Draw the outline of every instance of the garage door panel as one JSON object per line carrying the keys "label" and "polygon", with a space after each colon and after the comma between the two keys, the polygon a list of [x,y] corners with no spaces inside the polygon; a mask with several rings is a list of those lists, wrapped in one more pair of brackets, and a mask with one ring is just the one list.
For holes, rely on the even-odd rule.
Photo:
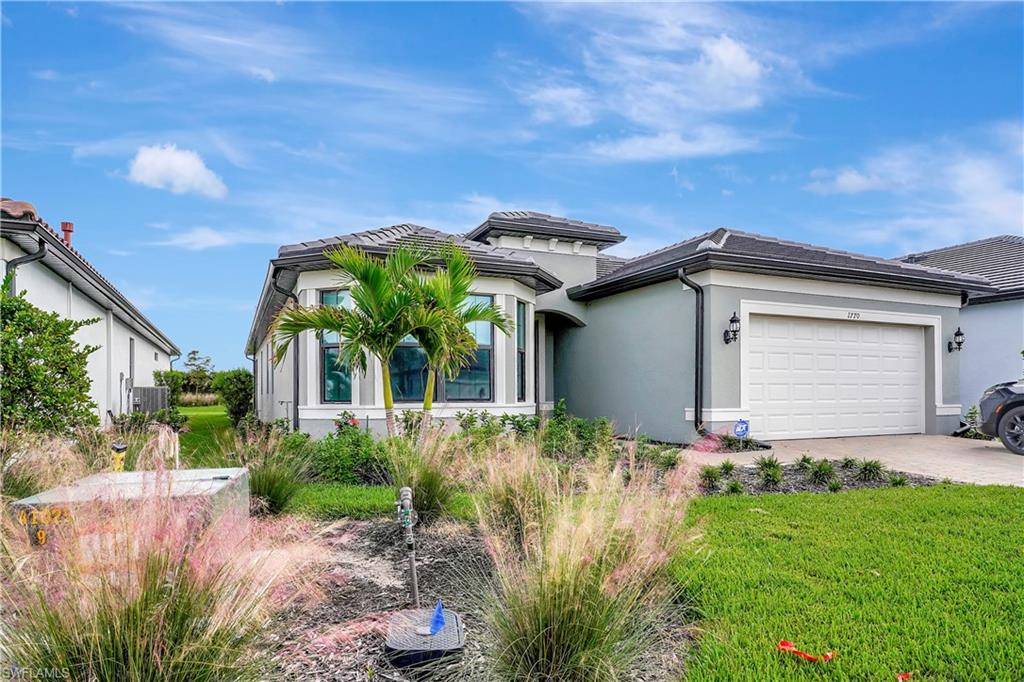
{"label": "garage door panel", "polygon": [[747,338],[747,395],[750,409],[751,431],[755,436],[774,439],[923,432],[924,356],[924,332],[918,327],[855,322],[753,315],[749,325],[753,333]]}

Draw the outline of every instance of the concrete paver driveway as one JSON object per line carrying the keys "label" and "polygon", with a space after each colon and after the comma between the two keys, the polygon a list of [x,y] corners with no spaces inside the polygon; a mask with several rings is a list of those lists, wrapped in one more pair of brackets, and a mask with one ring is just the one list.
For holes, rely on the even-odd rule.
{"label": "concrete paver driveway", "polygon": [[[1013,454],[998,441],[991,442],[932,435],[897,435],[775,441],[772,453],[782,462],[791,462],[805,454],[815,458],[841,459],[847,457],[877,459],[890,469],[961,482],[1024,486],[1024,456]],[[739,464],[749,463],[766,452],[726,453],[706,453],[686,451],[687,458],[696,463],[718,464],[725,459],[730,459]]]}

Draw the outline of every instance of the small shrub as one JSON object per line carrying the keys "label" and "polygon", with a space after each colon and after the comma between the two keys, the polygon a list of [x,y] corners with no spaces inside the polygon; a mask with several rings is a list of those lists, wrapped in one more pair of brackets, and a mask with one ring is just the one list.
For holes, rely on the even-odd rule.
{"label": "small shrub", "polygon": [[759,471],[763,471],[767,469],[771,469],[780,468],[780,463],[776,457],[769,455],[757,457],[754,462]]}
{"label": "small shrub", "polygon": [[483,460],[481,492],[475,498],[477,515],[492,536],[496,536],[512,552],[535,544],[538,534],[542,532],[546,518],[556,500],[560,484],[557,468],[551,460],[540,456],[533,445],[512,444],[508,447],[500,449]]}
{"label": "small shrub", "polygon": [[411,436],[415,437],[420,431],[423,420],[423,412],[418,410],[406,409],[399,414],[399,426],[402,434],[406,436]]}
{"label": "small shrub", "polygon": [[760,469],[760,477],[763,488],[774,488],[781,484],[783,477],[783,472],[781,466],[777,464],[774,466],[768,466]]}
{"label": "small shrub", "polygon": [[882,464],[879,460],[870,460],[864,459],[859,462],[855,476],[856,480],[863,482],[877,482],[884,480],[884,468]]}
{"label": "small shrub", "polygon": [[701,483],[705,490],[712,490],[716,488],[721,479],[721,472],[719,468],[714,466],[706,465],[701,468],[699,475]]}
{"label": "small shrub", "polygon": [[531,435],[537,431],[540,425],[540,417],[533,415],[504,414],[499,419],[499,423],[508,431],[518,436],[526,436]]}
{"label": "small shrub", "polygon": [[232,423],[237,425],[252,407],[253,393],[254,389],[253,376],[249,370],[242,368],[215,373],[212,382],[212,387],[223,403]]}
{"label": "small shrub", "polygon": [[613,427],[611,421],[604,417],[589,420],[567,414],[564,398],[556,404],[552,418],[547,421],[542,431],[541,439],[544,455],[573,459],[585,458],[592,459],[611,456],[615,448]]}
{"label": "small shrub", "polygon": [[309,446],[313,475],[317,481],[347,484],[379,484],[385,480],[386,462],[381,449],[371,435],[355,427],[344,427]]}
{"label": "small shrub", "polygon": [[906,476],[900,474],[896,474],[889,478],[889,483],[891,487],[904,487],[908,485],[908,480]]}
{"label": "small shrub", "polygon": [[746,492],[744,487],[740,481],[733,478],[726,486],[724,490],[726,494],[734,495],[738,494],[742,494]]}
{"label": "small shrub", "polygon": [[841,460],[840,468],[845,469],[852,469],[856,467],[857,463],[856,459],[850,457],[846,457]]}
{"label": "small shrub", "polygon": [[805,471],[810,469],[814,462],[813,458],[808,455],[809,454],[805,454],[798,458],[795,465],[797,470],[801,471]]}
{"label": "small shrub", "polygon": [[723,476],[729,477],[733,474],[736,465],[732,460],[727,459],[720,463],[719,468]]}
{"label": "small shrub", "polygon": [[763,449],[753,438],[747,437],[738,437],[731,434],[719,434],[719,450],[729,452],[743,452]]}
{"label": "small shrub", "polygon": [[828,483],[828,490],[831,492],[839,492],[843,487],[842,481],[836,478],[832,478]]}
{"label": "small shrub", "polygon": [[833,464],[829,461],[825,459],[821,459],[810,466],[807,476],[809,481],[818,485],[824,485],[835,478],[835,470]]}
{"label": "small shrub", "polygon": [[390,479],[395,488],[410,487],[413,492],[413,504],[422,522],[428,523],[441,517],[451,506],[457,490],[456,484],[449,472],[453,469],[452,456],[444,440],[434,438],[420,444],[409,438],[396,437],[382,441],[383,455],[388,465]]}
{"label": "small shrub", "polygon": [[181,414],[177,407],[171,407],[158,410],[152,415],[152,421],[156,423],[165,424],[177,432],[181,430],[188,421],[188,416]]}

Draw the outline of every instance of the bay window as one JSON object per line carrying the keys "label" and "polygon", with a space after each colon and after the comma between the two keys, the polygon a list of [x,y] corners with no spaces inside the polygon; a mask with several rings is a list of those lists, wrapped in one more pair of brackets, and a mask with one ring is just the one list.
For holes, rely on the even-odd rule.
{"label": "bay window", "polygon": [[[491,402],[493,398],[493,356],[494,352],[493,325],[488,322],[473,322],[467,326],[478,344],[473,359],[454,379],[436,382],[434,399],[439,402]],[[393,395],[396,402],[421,402],[425,391],[428,371],[426,355],[413,337],[408,336],[396,350],[390,362],[391,379]],[[474,295],[468,298],[468,303],[493,303],[493,295]]]}

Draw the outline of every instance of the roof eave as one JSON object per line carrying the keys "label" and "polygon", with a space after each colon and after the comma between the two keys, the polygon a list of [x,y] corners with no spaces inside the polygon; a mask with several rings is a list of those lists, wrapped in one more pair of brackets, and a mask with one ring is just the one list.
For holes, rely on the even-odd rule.
{"label": "roof eave", "polygon": [[[109,283],[98,277],[79,255],[68,248],[60,237],[36,221],[23,218],[10,218],[6,217],[2,219],[4,235],[10,240],[12,233],[23,237],[30,236],[45,240],[48,246],[47,253],[41,262],[49,267],[59,261],[63,264],[80,279],[79,288],[84,290],[81,285],[88,285],[111,304],[120,308],[127,319],[121,321],[134,323],[134,327],[171,355],[181,356],[181,350],[120,292]],[[112,308],[90,296],[98,304],[106,310]],[[20,247],[29,245],[18,243]]]}
{"label": "roof eave", "polygon": [[687,257],[632,276],[628,276],[592,286],[585,284],[571,288],[567,293],[571,300],[587,301],[645,286],[674,279],[679,268],[684,267],[692,273],[708,269],[716,269],[749,272],[756,274],[772,274],[809,279],[879,285],[937,293],[992,292],[996,289],[989,285],[906,275],[897,275],[829,266],[716,252],[705,252],[691,255]]}
{"label": "roof eave", "polygon": [[599,250],[626,241],[626,236],[620,233],[604,233],[591,231],[586,228],[567,225],[563,226],[541,225],[490,218],[470,232],[465,235],[466,240],[483,241],[493,232],[515,236],[532,235],[549,235],[553,238],[564,239],[568,241],[579,241],[597,246]]}

